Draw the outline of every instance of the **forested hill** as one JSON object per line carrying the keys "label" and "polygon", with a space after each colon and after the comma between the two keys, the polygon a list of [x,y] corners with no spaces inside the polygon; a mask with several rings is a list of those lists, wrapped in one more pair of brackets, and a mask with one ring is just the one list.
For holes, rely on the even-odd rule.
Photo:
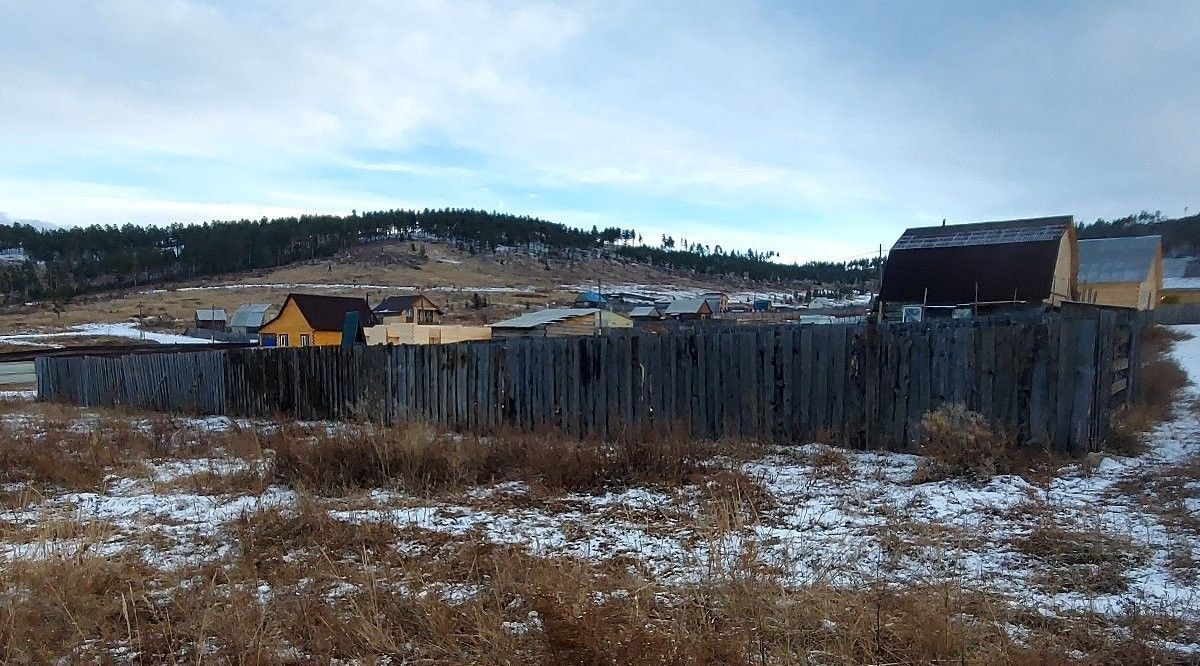
{"label": "forested hill", "polygon": [[0,225],[0,248],[7,255],[0,267],[0,292],[6,302],[66,298],[87,292],[149,285],[281,266],[297,261],[331,257],[358,244],[384,238],[434,238],[448,240],[471,252],[488,252],[500,246],[527,246],[560,256],[599,251],[610,256],[708,274],[742,276],[760,280],[811,280],[853,282],[875,276],[879,261],[863,259],[848,263],[817,262],[801,265],[772,262],[773,253],[739,252],[662,237],[660,247],[648,247],[634,229],[611,228],[584,230],[531,217],[465,209],[419,210],[394,210],[351,214],[347,216],[321,215],[155,227],[99,225],[46,230],[27,225]]}
{"label": "forested hill", "polygon": [[1200,214],[1172,219],[1164,219],[1159,211],[1152,213],[1144,211],[1140,213],[1113,220],[1100,219],[1093,223],[1079,226],[1079,238],[1124,237],[1150,235],[1162,235],[1164,256],[1194,256],[1200,252]]}

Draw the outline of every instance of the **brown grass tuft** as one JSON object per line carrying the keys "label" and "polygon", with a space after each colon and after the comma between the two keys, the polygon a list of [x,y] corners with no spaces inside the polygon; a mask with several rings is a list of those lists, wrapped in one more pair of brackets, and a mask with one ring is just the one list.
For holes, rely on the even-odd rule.
{"label": "brown grass tuft", "polygon": [[992,430],[984,416],[961,405],[947,405],[922,416],[918,453],[923,456],[913,480],[919,483],[957,477],[986,480],[999,473],[1004,473],[1013,469],[1014,449],[1012,441],[1005,436]]}
{"label": "brown grass tuft", "polygon": [[569,440],[560,434],[506,432],[490,436],[438,434],[425,427],[409,425],[390,428],[363,426],[333,430],[283,427],[264,444],[274,450],[275,479],[287,486],[342,493],[356,488],[389,487],[422,494],[500,481],[519,480],[554,490],[585,491],[630,484],[677,485],[693,478],[717,450],[716,445],[678,436],[627,436],[615,442]]}
{"label": "brown grass tuft", "polygon": [[1085,532],[1069,530],[1052,523],[1044,523],[1034,528],[1029,534],[1014,541],[1014,545],[1020,552],[1043,561],[1051,568],[1036,575],[1035,584],[1049,592],[1081,592],[1093,594],[1119,594],[1128,588],[1128,569],[1144,561],[1147,554],[1127,540],[1098,531]]}

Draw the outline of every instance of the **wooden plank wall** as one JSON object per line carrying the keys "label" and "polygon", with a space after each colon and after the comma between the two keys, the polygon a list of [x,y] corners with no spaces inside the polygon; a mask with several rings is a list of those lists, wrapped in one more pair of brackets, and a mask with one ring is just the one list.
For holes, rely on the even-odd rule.
{"label": "wooden plank wall", "polygon": [[226,411],[225,368],[227,360],[224,351],[202,351],[182,353],[129,355],[117,357],[40,357],[35,360],[39,399],[49,400],[84,406],[125,407],[218,414]]}
{"label": "wooden plank wall", "polygon": [[959,403],[981,413],[1023,441],[1074,454],[1099,447],[1113,415],[1131,396],[1138,364],[1127,362],[1136,343],[1136,320],[1108,311],[1089,317],[1049,317],[1033,320],[947,320],[916,324],[844,325],[708,328],[664,334],[642,333],[600,337],[514,338],[431,346],[247,349],[156,356],[38,359],[39,397],[82,405],[119,405],[261,417],[288,415],[303,419],[370,419],[385,422],[424,420],[446,427],[484,431],[504,425],[529,430],[558,429],[575,436],[615,437],[630,429],[683,429],[698,437],[741,436],[780,442],[826,440],[857,448],[909,449],[923,414],[944,404]]}
{"label": "wooden plank wall", "polygon": [[1153,310],[1148,313],[1153,316],[1156,323],[1167,325],[1190,324],[1200,324],[1200,303],[1188,303],[1184,304],[1160,304]]}

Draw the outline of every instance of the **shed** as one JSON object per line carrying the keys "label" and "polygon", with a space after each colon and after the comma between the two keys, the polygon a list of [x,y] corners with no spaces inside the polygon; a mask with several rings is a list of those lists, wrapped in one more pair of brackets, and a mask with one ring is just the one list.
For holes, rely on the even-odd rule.
{"label": "shed", "polygon": [[930,315],[950,316],[956,307],[1040,307],[1047,304],[1055,306],[1074,297],[1078,254],[1073,216],[1056,216],[969,224],[909,228],[894,245],[885,263],[879,299],[885,318],[898,318],[905,305],[921,307],[921,317],[931,307]]}
{"label": "shed", "polygon": [[422,294],[406,294],[390,296],[381,301],[373,310],[376,317],[386,323],[436,324],[440,322],[442,311],[433,301]]}
{"label": "shed", "polygon": [[243,304],[234,311],[229,320],[228,325],[229,330],[232,334],[242,336],[256,336],[264,323],[270,319],[270,312],[273,306],[269,304]]}
{"label": "shed", "polygon": [[365,299],[360,298],[307,294],[289,294],[278,315],[263,325],[259,332],[260,343],[264,346],[328,346],[341,344],[343,336],[343,330],[353,313],[357,320],[357,330],[353,333],[356,342],[365,342],[363,327],[374,325],[374,317]]}
{"label": "shed", "polygon": [[714,314],[726,311],[729,306],[729,296],[723,292],[706,292],[699,295],[700,297],[708,301],[710,308]]}
{"label": "shed", "polygon": [[689,298],[673,300],[665,311],[667,317],[683,320],[708,319],[712,317],[713,311],[709,303],[705,298],[700,297],[698,298]]}
{"label": "shed", "polygon": [[1078,300],[1093,304],[1131,308],[1141,310],[1153,309],[1158,300],[1163,280],[1163,264],[1160,235],[1147,236],[1087,239],[1079,240]]}
{"label": "shed", "polygon": [[662,319],[663,315],[655,306],[640,306],[632,309],[629,314],[629,317],[634,320],[657,320]]}
{"label": "shed", "polygon": [[585,291],[577,295],[573,304],[575,308],[603,308],[607,306],[608,301],[607,297],[600,293],[595,291]]}
{"label": "shed", "polygon": [[196,329],[222,331],[226,330],[227,322],[227,317],[224,309],[217,308],[195,309],[195,325]]}
{"label": "shed", "polygon": [[1193,257],[1177,257],[1164,260],[1164,277],[1161,292],[1161,301],[1165,304],[1175,304],[1200,303],[1200,261]]}
{"label": "shed", "polygon": [[631,319],[618,314],[596,308],[560,308],[542,310],[492,324],[491,328],[493,337],[535,336],[548,337],[579,335],[592,335],[612,328],[632,328],[633,324]]}
{"label": "shed", "polygon": [[1197,271],[1195,265],[1197,261],[1195,257],[1172,257],[1163,259],[1163,279],[1188,277],[1189,271],[1193,272]]}

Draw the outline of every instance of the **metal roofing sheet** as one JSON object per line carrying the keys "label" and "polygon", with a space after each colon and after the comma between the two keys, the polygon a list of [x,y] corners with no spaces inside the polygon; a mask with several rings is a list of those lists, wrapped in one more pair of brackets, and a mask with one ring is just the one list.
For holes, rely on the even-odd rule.
{"label": "metal roofing sheet", "polygon": [[1150,236],[1086,239],[1079,241],[1079,255],[1078,278],[1079,282],[1092,284],[1105,283],[1121,283],[1140,282],[1147,277],[1161,244],[1161,236]]}
{"label": "metal roofing sheet", "polygon": [[630,312],[630,316],[637,317],[647,317],[656,316],[659,314],[656,308],[652,306],[642,306],[633,308]]}
{"label": "metal roofing sheet", "polygon": [[595,308],[559,308],[557,309],[547,309],[522,315],[517,317],[492,324],[492,328],[532,328],[557,322],[570,318],[600,312]]}
{"label": "metal roofing sheet", "polygon": [[197,309],[195,315],[197,321],[226,321],[226,313],[224,309],[216,308],[205,308],[203,309]]}
{"label": "metal roofing sheet", "polygon": [[1057,240],[1073,222],[1072,216],[1050,217],[976,223],[942,226],[908,228],[893,246],[892,251],[946,247],[957,247]]}
{"label": "metal roofing sheet", "polygon": [[1179,278],[1188,277],[1187,273],[1192,263],[1197,260],[1193,257],[1176,257],[1172,258],[1165,258],[1163,261],[1163,273],[1164,279],[1171,278]]}
{"label": "metal roofing sheet", "polygon": [[229,322],[231,327],[261,327],[266,320],[272,306],[269,304],[244,304],[233,312]]}
{"label": "metal roofing sheet", "polygon": [[667,315],[678,314],[693,314],[701,311],[708,302],[705,298],[685,298],[672,301],[665,311]]}

